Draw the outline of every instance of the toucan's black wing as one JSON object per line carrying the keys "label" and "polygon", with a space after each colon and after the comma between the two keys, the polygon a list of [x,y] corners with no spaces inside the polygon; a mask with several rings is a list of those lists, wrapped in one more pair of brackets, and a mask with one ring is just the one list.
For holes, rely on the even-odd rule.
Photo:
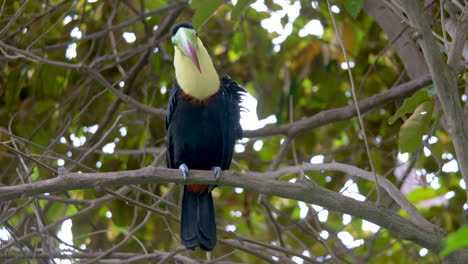
{"label": "toucan's black wing", "polygon": [[242,101],[242,95],[247,92],[227,75],[221,78],[221,92],[224,98],[225,106],[224,116],[221,129],[222,129],[222,136],[223,140],[222,145],[222,149],[221,169],[225,170],[229,169],[232,159],[235,141],[242,138],[242,128],[240,124],[240,113],[241,109],[240,104]]}
{"label": "toucan's black wing", "polygon": [[174,168],[174,166],[176,166],[174,159],[174,149],[173,138],[171,134],[169,132],[169,126],[172,120],[171,120],[180,94],[182,91],[177,82],[173,85],[173,89],[171,90],[169,99],[166,112],[166,129],[168,133],[167,138],[166,144],[167,148],[167,153],[166,157],[167,163],[168,168]]}

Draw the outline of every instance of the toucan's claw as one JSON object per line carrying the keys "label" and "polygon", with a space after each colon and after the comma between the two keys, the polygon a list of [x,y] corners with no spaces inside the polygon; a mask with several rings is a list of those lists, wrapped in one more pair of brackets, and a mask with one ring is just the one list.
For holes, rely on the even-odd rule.
{"label": "toucan's claw", "polygon": [[212,169],[215,173],[216,182],[218,183],[219,178],[221,174],[221,170],[222,171],[220,167],[218,166],[214,167]]}
{"label": "toucan's claw", "polygon": [[186,164],[184,163],[180,165],[179,168],[183,173],[184,183],[186,183],[188,176],[188,168]]}

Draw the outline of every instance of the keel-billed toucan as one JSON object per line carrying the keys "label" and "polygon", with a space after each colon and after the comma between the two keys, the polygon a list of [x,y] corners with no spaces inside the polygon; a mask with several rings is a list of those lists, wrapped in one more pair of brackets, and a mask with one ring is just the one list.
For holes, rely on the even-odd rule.
{"label": "keel-billed toucan", "polygon": [[[219,78],[208,52],[199,38],[192,24],[186,22],[175,25],[171,30],[172,42],[174,46],[174,64],[176,76],[176,82],[171,92],[166,115],[167,141],[167,164],[169,168],[180,168],[186,180],[189,169],[208,170],[213,170],[216,179],[220,176],[221,170],[225,170],[230,167],[235,141],[242,138],[242,129],[239,122],[241,97],[245,90],[227,76]],[[186,184],[184,188],[182,204],[181,227],[181,239],[184,246],[194,250],[198,245],[202,250],[209,251],[216,246],[216,229],[214,209],[211,191],[215,186],[194,184]]]}

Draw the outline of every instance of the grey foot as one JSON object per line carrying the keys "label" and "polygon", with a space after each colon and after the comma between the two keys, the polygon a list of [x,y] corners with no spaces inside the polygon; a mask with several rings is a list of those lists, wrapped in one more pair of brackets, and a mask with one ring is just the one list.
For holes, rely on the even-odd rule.
{"label": "grey foot", "polygon": [[210,185],[209,189],[210,193],[215,187],[222,188],[218,185],[218,181],[220,177],[222,169],[218,166],[214,167],[213,166],[211,170],[214,171],[214,175],[216,180],[216,185]]}
{"label": "grey foot", "polygon": [[217,184],[219,179],[219,178],[221,174],[221,170],[222,171],[220,167],[218,166],[214,167],[213,166],[212,171],[216,172],[215,173],[214,175],[215,177]]}
{"label": "grey foot", "polygon": [[183,173],[184,182],[186,182],[188,177],[188,168],[186,164],[184,163],[180,165],[179,168]]}

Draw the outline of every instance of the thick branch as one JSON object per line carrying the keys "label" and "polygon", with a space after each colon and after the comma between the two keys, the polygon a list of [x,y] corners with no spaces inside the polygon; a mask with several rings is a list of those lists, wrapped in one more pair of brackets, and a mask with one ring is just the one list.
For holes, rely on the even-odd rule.
{"label": "thick branch", "polygon": [[[14,259],[18,260],[31,259],[54,259],[54,258],[66,260],[89,259],[97,257],[103,253],[97,252],[95,253],[77,253],[69,254],[53,253],[49,254],[41,253],[14,254],[8,254],[0,255],[0,259]],[[171,253],[167,252],[159,251],[155,250],[152,254],[142,254],[122,252],[117,252],[113,253],[106,257],[106,259],[113,263],[134,263],[146,261],[154,261],[166,257]],[[183,263],[191,263],[195,264],[199,263],[199,262],[190,258],[183,256],[178,255],[173,258]]]}
{"label": "thick branch", "polygon": [[[431,232],[390,210],[379,207],[369,202],[360,202],[308,182],[293,183],[276,180],[267,174],[241,174],[234,171],[224,171],[219,180],[218,184],[245,188],[253,190],[263,194],[272,195],[316,204],[337,212],[349,214],[370,221],[397,233],[403,238],[414,242],[435,252],[439,251],[442,247],[441,236],[435,232]],[[0,187],[0,201],[17,199],[41,194],[78,189],[98,189],[125,185],[153,183],[165,183],[172,182],[183,184],[184,180],[179,170],[150,167],[152,166],[136,170],[101,173],[64,173],[62,169],[59,177],[28,184]],[[211,171],[202,171],[192,170],[187,183],[210,184],[216,183]]]}
{"label": "thick branch", "polygon": [[[400,1],[411,24],[417,35],[419,36],[418,41],[422,49],[431,73],[433,81],[438,93],[444,112],[447,122],[447,128],[453,142],[461,172],[465,182],[468,182],[468,135],[464,129],[463,113],[457,86],[457,79],[455,70],[445,63],[439,50],[436,41],[432,35],[432,31],[419,3],[419,1]],[[458,50],[456,53],[460,53]]]}
{"label": "thick branch", "polygon": [[[452,66],[454,70],[458,70],[458,66],[460,63],[460,58],[463,52],[468,34],[468,3],[464,9],[458,23],[457,22],[455,33],[454,33],[452,45],[449,51],[448,60],[448,65]],[[464,59],[468,60],[468,58]]]}
{"label": "thick branch", "polygon": [[[297,173],[302,170],[305,171],[340,171],[352,176],[358,177],[373,182],[375,181],[375,177],[373,173],[361,169],[354,166],[349,165],[336,162],[331,163],[315,164],[305,163],[300,166],[286,167],[269,174],[275,178],[278,178],[284,175]],[[384,188],[385,190],[408,215],[417,225],[430,231],[434,230],[434,225],[422,216],[418,210],[404,196],[393,183],[392,183],[387,179],[377,174],[380,186]]]}
{"label": "thick branch", "polygon": [[[352,105],[349,106],[322,111],[315,115],[298,121],[287,124],[275,126],[270,126],[255,130],[245,130],[243,136],[247,138],[272,136],[279,135],[288,135],[295,136],[311,129],[335,122],[340,121],[347,120],[357,115],[356,108]],[[397,99],[405,98],[420,89],[432,83],[430,75],[425,75],[406,83],[396,86],[389,90],[372,96],[362,100],[358,104],[359,109],[363,113],[369,112]],[[132,101],[125,100],[133,105],[140,110],[147,112],[162,120],[163,120],[165,115],[164,111],[141,104],[132,99]],[[112,88],[116,95],[123,99],[119,94]],[[113,87],[106,83],[105,87]],[[101,79],[96,77],[97,80]]]}
{"label": "thick branch", "polygon": [[[349,106],[322,111],[317,114],[299,121],[287,124],[276,126],[271,126],[255,130],[250,130],[244,131],[244,137],[261,137],[279,135],[296,135],[311,129],[316,128],[331,123],[339,121],[347,120],[357,115],[354,105],[347,105]],[[362,114],[380,107],[397,99],[404,98],[431,83],[431,79],[429,75],[425,75],[405,83],[397,86],[385,92],[364,99],[357,104]]]}
{"label": "thick branch", "polygon": [[406,30],[405,25],[401,24],[401,18],[397,15],[394,12],[384,1],[376,0],[366,0],[364,3],[364,8],[376,21],[385,32],[390,40],[394,43],[394,47],[406,70],[412,79],[416,78],[429,72],[423,55],[416,44],[411,37],[410,33]]}

